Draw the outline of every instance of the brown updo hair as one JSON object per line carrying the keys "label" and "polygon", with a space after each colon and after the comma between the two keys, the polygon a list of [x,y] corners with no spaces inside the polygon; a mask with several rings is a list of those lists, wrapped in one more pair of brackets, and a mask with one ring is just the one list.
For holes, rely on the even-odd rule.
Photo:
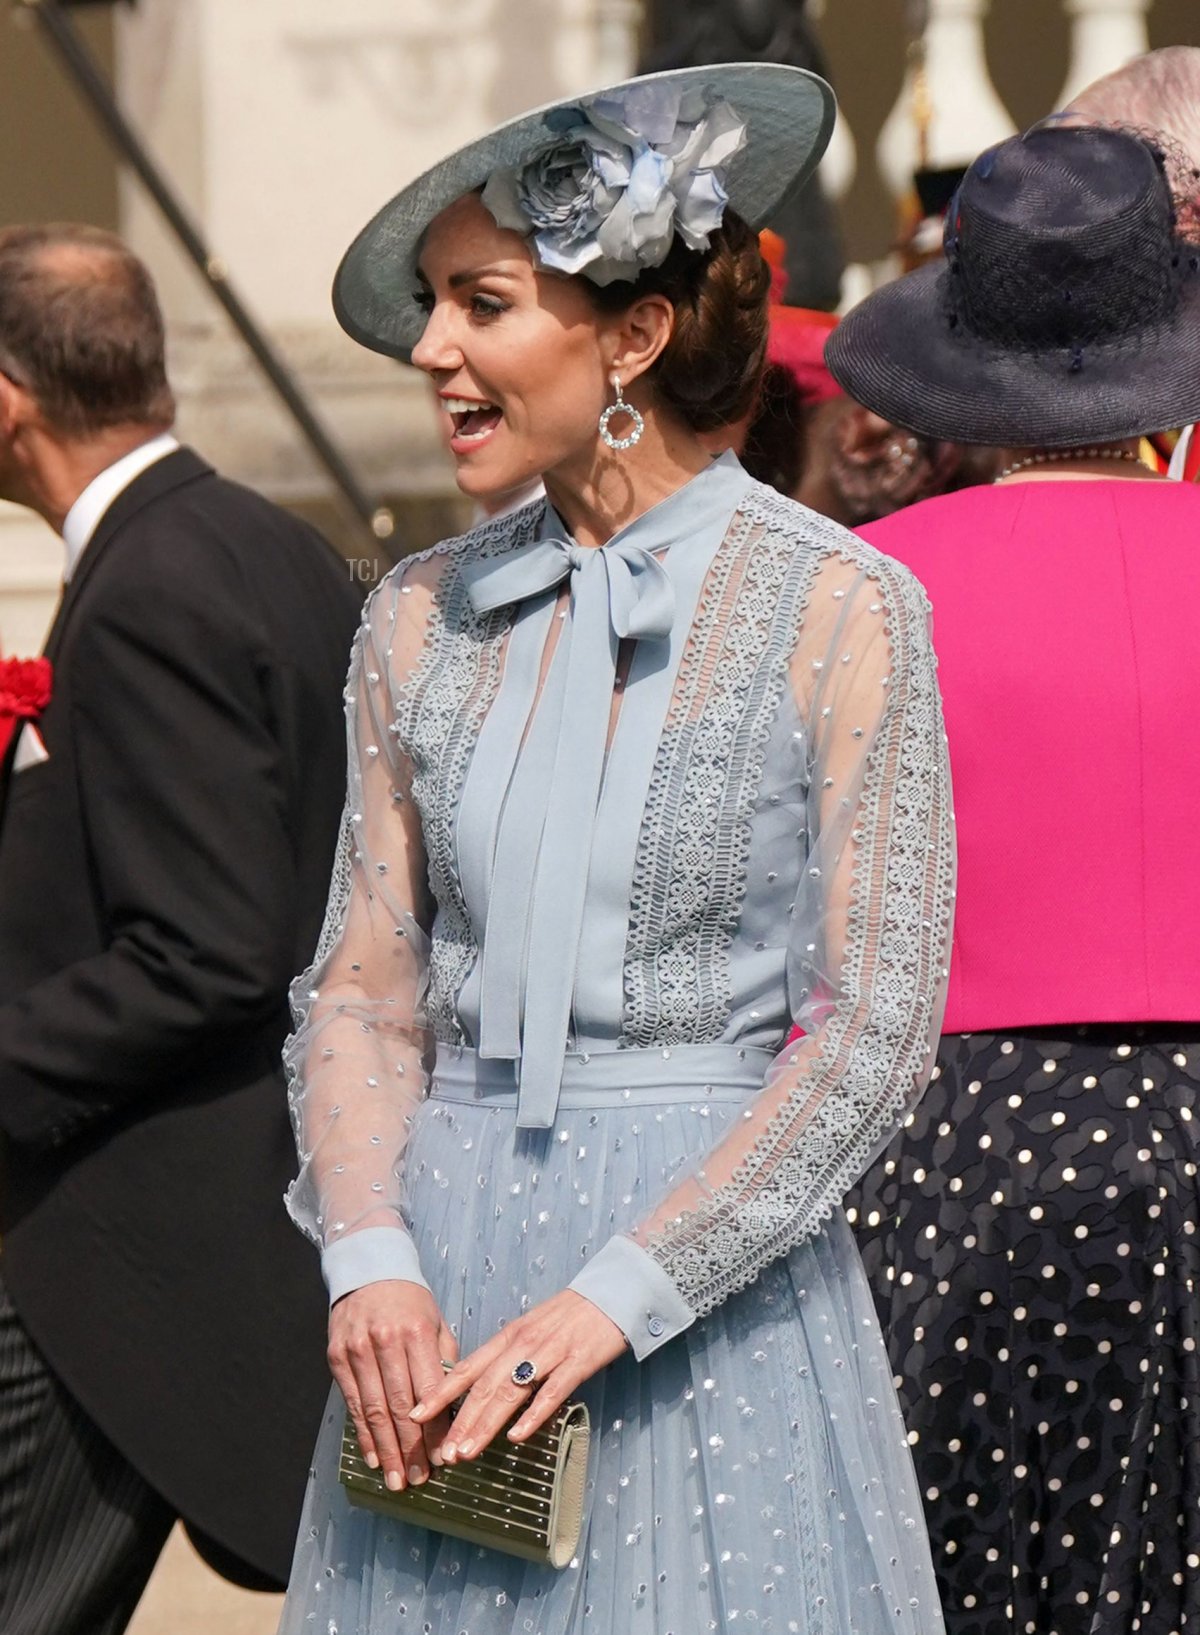
{"label": "brown updo hair", "polygon": [[763,372],[767,343],[770,270],[759,249],[757,234],[733,210],[727,210],[706,251],[692,251],[677,237],[661,266],[644,270],[637,279],[596,286],[583,279],[600,313],[619,314],[645,295],[663,294],[675,308],[675,328],[664,350],[643,378],[650,382],[660,402],[698,433],[713,432],[743,420],[755,407]]}

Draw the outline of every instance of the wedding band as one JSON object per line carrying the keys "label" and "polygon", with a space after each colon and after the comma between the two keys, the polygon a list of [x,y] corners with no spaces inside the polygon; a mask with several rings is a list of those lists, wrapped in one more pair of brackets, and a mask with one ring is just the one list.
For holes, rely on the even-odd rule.
{"label": "wedding band", "polygon": [[521,1360],[512,1370],[511,1377],[514,1383],[522,1387],[528,1387],[536,1381],[537,1371],[535,1363],[529,1360]]}

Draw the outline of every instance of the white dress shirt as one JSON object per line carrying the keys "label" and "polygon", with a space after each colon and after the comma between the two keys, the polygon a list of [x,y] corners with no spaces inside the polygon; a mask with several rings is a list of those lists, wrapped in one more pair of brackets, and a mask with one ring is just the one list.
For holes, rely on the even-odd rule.
{"label": "white dress shirt", "polygon": [[81,492],[67,514],[62,527],[62,535],[66,548],[64,581],[70,580],[80,558],[102,517],[122,491],[153,464],[180,446],[176,438],[168,433],[163,433],[136,447],[99,473]]}

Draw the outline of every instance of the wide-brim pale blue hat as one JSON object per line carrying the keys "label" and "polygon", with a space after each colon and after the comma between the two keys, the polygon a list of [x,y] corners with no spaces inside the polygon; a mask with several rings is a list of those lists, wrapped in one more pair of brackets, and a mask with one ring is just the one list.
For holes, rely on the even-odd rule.
{"label": "wide-brim pale blue hat", "polygon": [[[669,105],[678,96],[686,107],[719,106],[727,125],[730,110],[744,128],[744,142],[720,163],[715,193],[753,228],[760,228],[780,203],[809,177],[827,146],[837,112],[833,91],[820,77],[799,68],[769,63],[737,63],[684,69],[640,77],[546,105],[507,122],[459,149],[406,186],[382,208],[350,245],[335,276],[332,301],[339,323],[356,341],[373,350],[408,361],[426,321],[418,301],[417,257],[423,235],[434,218],[463,195],[517,173],[572,134],[572,120],[586,122],[605,175],[611,146],[603,133],[616,127],[625,108]],[[721,211],[713,212],[713,183],[687,202],[700,226],[714,227]],[[599,274],[600,260],[581,270],[601,283],[637,272]],[[694,239],[682,214],[675,229],[690,244]],[[540,258],[540,264],[575,270],[574,264]],[[596,182],[604,200],[618,195]]]}

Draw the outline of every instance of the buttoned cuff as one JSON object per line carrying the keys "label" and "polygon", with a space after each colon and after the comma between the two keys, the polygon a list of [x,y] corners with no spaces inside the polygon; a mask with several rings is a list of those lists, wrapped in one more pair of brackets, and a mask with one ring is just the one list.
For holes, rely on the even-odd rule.
{"label": "buttoned cuff", "polygon": [[328,1288],[330,1304],[359,1288],[372,1283],[389,1280],[403,1280],[430,1288],[421,1271],[416,1245],[408,1232],[401,1226],[389,1227],[371,1227],[343,1237],[323,1250],[321,1258],[322,1272]]}
{"label": "buttoned cuff", "polygon": [[623,1234],[612,1237],[589,1261],[568,1287],[592,1302],[621,1329],[639,1362],[685,1330],[697,1319],[661,1266],[643,1249]]}

